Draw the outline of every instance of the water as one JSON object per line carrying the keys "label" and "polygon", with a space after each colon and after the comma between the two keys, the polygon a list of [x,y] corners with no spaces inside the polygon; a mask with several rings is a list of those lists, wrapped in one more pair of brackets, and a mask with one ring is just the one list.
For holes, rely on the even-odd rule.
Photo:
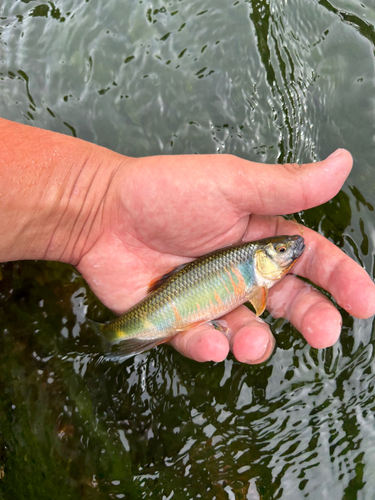
{"label": "water", "polygon": [[[183,358],[167,346],[119,364],[102,358],[99,342],[84,322],[88,301],[93,310],[101,310],[75,269],[56,263],[26,262],[2,264],[0,287],[0,381],[0,498],[169,499],[372,499],[375,485],[374,358],[375,320],[356,320],[343,311],[343,335],[335,346],[320,352],[310,348],[289,323],[267,317],[278,342],[272,359],[260,366],[244,366],[230,357],[225,363],[201,365]],[[230,153],[261,162],[319,161],[338,147],[346,147],[354,156],[354,169],[342,191],[328,204],[295,216],[330,239],[375,276],[374,66],[375,10],[372,1],[343,1],[260,0],[224,2],[178,1],[60,1],[50,2],[5,0],[0,5],[0,114],[5,118],[76,136],[131,156],[192,153]]]}

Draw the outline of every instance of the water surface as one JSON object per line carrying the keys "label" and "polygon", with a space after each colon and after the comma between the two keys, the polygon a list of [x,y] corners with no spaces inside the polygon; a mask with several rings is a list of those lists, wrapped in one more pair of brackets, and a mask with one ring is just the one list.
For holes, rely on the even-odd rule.
{"label": "water surface", "polygon": [[[260,366],[244,366],[230,357],[226,362],[201,364],[185,359],[166,346],[119,364],[101,357],[99,341],[84,323],[88,303],[100,309],[75,269],[57,263],[25,262],[2,264],[0,287],[0,498],[156,499],[372,499],[375,486],[374,358],[375,320],[356,320],[343,310],[343,332],[339,343],[323,352],[312,349],[286,321],[267,318],[277,338],[277,348],[270,361]],[[68,1],[4,0],[0,7],[0,116],[88,140],[130,156],[195,153],[229,153],[260,162],[306,162],[322,159],[338,147],[346,147],[354,156],[354,169],[342,191],[326,205],[295,215],[298,219],[329,238],[375,277],[374,63],[375,9],[372,1],[337,0],[165,1]]]}

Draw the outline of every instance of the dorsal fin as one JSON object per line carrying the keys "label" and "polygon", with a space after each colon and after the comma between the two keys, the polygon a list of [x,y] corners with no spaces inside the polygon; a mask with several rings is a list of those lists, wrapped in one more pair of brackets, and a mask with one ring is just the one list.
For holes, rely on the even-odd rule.
{"label": "dorsal fin", "polygon": [[163,275],[156,278],[149,283],[147,293],[150,293],[156,290],[165,283],[168,279],[179,271],[187,265],[189,263],[185,263],[173,268]]}

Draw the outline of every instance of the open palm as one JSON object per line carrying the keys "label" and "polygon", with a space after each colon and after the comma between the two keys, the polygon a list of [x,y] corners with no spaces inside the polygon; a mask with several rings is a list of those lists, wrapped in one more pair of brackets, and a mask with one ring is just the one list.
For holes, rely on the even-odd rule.
{"label": "open palm", "polygon": [[[227,155],[156,157],[123,160],[115,172],[97,216],[100,220],[100,229],[96,238],[77,266],[97,296],[115,312],[122,313],[145,296],[149,282],[176,266],[220,247],[278,234],[303,234],[307,249],[293,270],[329,291],[340,305],[349,310],[354,316],[367,317],[375,313],[375,288],[370,278],[363,269],[322,236],[295,223],[275,216],[299,211],[326,202],[339,191],[351,168],[352,161],[349,153],[341,149],[338,154],[322,162],[303,166],[293,165],[266,165],[253,163]],[[274,342],[268,326],[243,306],[225,316],[226,335],[209,325],[202,325],[174,338],[171,342],[181,353],[199,361],[225,359],[230,348],[240,361],[258,363],[268,358],[272,351]],[[325,347],[333,344],[339,336],[341,325],[341,316],[334,306],[321,294],[302,281],[288,276],[270,291],[267,307],[273,315],[287,317],[314,347]]]}

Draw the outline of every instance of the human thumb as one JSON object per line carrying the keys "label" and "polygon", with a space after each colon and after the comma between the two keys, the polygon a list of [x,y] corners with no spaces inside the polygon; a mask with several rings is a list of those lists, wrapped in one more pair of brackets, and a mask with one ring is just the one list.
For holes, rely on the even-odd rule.
{"label": "human thumb", "polygon": [[338,149],[323,161],[301,165],[295,164],[272,165],[250,162],[233,156],[230,168],[230,181],[223,188],[237,208],[247,213],[256,213],[262,215],[280,215],[292,213],[307,209],[324,203],[334,197],[340,190],[351,170],[353,161],[349,152],[343,149]]}

